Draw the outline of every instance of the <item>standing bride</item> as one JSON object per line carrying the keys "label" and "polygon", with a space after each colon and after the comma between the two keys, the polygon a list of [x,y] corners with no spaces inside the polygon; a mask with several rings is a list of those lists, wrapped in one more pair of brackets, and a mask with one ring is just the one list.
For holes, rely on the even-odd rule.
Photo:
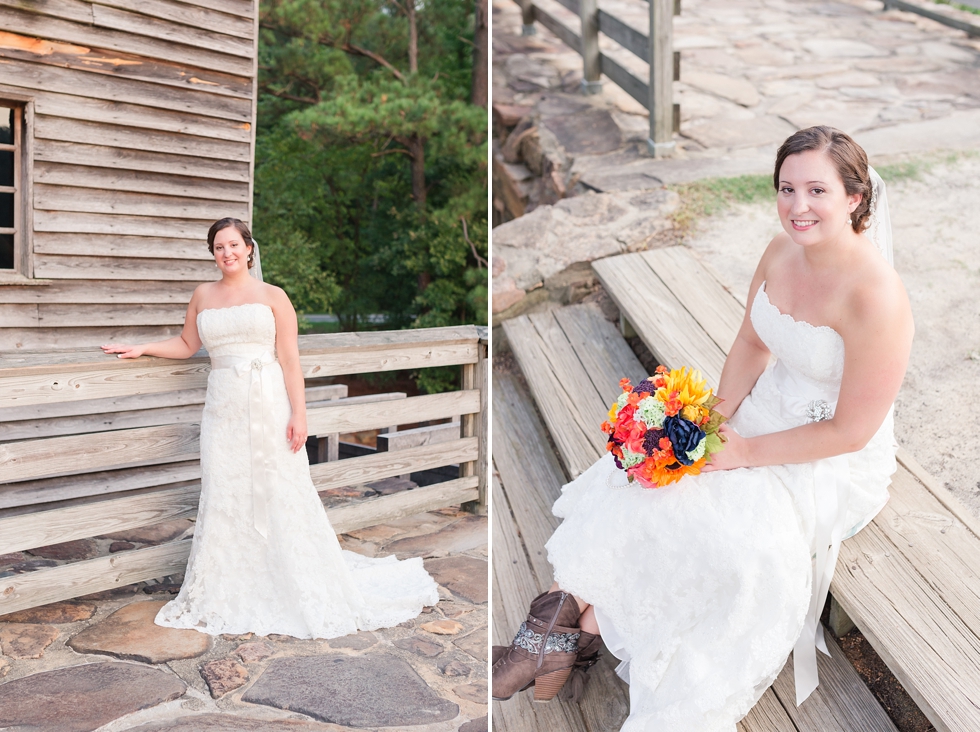
{"label": "standing bride", "polygon": [[817,686],[816,648],[826,651],[819,621],[841,541],[866,526],[888,498],[887,487],[895,469],[892,407],[905,373],[914,330],[908,297],[891,263],[890,227],[881,179],[869,168],[865,153],[848,135],[827,126],[795,132],[778,150],[774,174],[778,212],[784,231],[770,242],[751,281],[746,315],[720,377],[718,410],[732,418],[723,429],[728,442],[701,474],[653,491],[628,483],[609,453],[564,489],[553,510],[565,520],[546,545],[556,582],[551,591],[536,598],[511,647],[494,649],[493,697],[501,700],[534,683],[536,699],[550,699],[566,680],[572,667],[593,663],[601,635],[610,651],[624,662],[618,670],[630,682],[630,715],[622,729],[634,732],[731,732],[773,681],[793,650],[798,704]]}
{"label": "standing bride", "polygon": [[156,615],[157,625],[198,630],[210,634],[282,634],[302,638],[329,638],[398,624],[418,615],[424,606],[438,603],[437,587],[418,558],[398,562],[393,556],[371,560],[341,548],[311,481],[305,447],[307,436],[304,383],[299,361],[297,318],[287,294],[248,275],[258,251],[244,222],[226,217],[211,225],[207,240],[222,279],[198,286],[191,298],[181,336],[139,346],[110,344],[102,349],[128,359],[146,355],[175,359],[189,358],[204,344],[212,360],[200,434],[202,488],[194,540],[180,593]]}

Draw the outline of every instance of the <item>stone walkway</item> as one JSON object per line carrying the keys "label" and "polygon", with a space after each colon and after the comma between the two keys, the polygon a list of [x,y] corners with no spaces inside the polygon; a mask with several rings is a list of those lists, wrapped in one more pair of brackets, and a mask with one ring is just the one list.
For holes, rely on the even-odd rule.
{"label": "stone walkway", "polygon": [[[497,319],[512,316],[544,299],[561,300],[569,284],[559,276],[557,295],[547,281],[580,262],[648,246],[654,235],[622,237],[619,232],[636,218],[635,194],[670,184],[706,178],[769,172],[777,145],[797,128],[821,123],[833,125],[855,136],[876,162],[937,149],[960,150],[980,149],[980,40],[911,13],[883,9],[877,0],[682,0],[682,13],[674,18],[675,49],[681,51],[681,80],[673,85],[682,116],[676,156],[659,161],[646,156],[647,111],[608,79],[601,94],[587,97],[579,92],[582,59],[539,23],[536,36],[522,37],[520,9],[513,0],[493,0],[493,95],[497,124],[494,158],[494,205],[497,224],[524,215],[494,228],[493,311]],[[641,0],[599,0],[600,7],[646,33],[648,5]],[[646,64],[601,35],[602,49],[645,79]],[[571,238],[562,238],[557,249],[540,235],[553,218],[573,222]],[[578,19],[552,0],[536,0],[576,30]],[[669,217],[671,206],[658,205],[651,217]],[[669,228],[669,220],[646,222],[649,230]],[[594,201],[581,200],[588,193],[602,196]]]}
{"label": "stone walkway", "polygon": [[[342,535],[344,548],[366,555],[420,556],[439,585],[440,603],[400,626],[331,640],[300,640],[285,636],[225,635],[213,638],[195,631],[159,628],[152,621],[157,611],[178,589],[182,577],[170,577],[0,617],[0,729],[82,732],[246,730],[257,732],[408,728],[430,732],[485,732],[487,728],[487,517],[444,509]],[[19,572],[97,554],[115,544],[116,550],[166,541],[185,532],[190,523],[183,520],[106,537],[0,557],[0,572]]]}

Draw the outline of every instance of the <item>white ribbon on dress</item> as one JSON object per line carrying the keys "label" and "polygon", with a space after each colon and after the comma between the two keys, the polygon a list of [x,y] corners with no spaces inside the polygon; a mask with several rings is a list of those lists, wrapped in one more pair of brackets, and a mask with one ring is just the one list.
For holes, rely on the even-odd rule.
{"label": "white ribbon on dress", "polygon": [[268,499],[276,472],[276,455],[273,432],[273,391],[270,383],[271,373],[264,367],[277,362],[273,351],[267,351],[256,357],[229,355],[212,357],[212,370],[231,368],[241,377],[250,373],[249,396],[249,419],[252,486],[253,526],[263,537],[267,539],[268,521]]}
{"label": "white ribbon on dress", "polygon": [[[832,582],[841,545],[846,529],[847,510],[850,493],[850,471],[848,458],[846,454],[813,461],[815,515],[814,536],[815,559],[810,602],[803,629],[793,649],[795,686],[797,707],[819,686],[816,649],[830,656],[822,630],[820,618]],[[796,372],[777,362],[774,375],[781,384],[781,409],[784,414],[806,415],[808,422],[821,421],[831,418],[836,407],[836,395],[830,394]]]}

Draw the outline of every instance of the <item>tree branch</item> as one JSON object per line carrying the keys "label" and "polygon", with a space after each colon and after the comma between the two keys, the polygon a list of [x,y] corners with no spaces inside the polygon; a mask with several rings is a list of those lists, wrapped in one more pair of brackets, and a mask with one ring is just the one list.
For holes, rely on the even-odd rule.
{"label": "tree branch", "polygon": [[373,52],[355,45],[348,41],[338,47],[342,50],[348,53],[364,56],[373,60],[389,70],[396,78],[404,83],[405,79],[402,73],[385,59],[381,56]]}
{"label": "tree branch", "polygon": [[285,92],[278,92],[267,87],[264,91],[274,96],[291,101],[315,105],[319,103],[319,100],[308,97],[301,97],[289,94]]}
{"label": "tree branch", "polygon": [[468,236],[467,224],[464,217],[460,217],[460,221],[462,222],[463,232],[465,241],[468,243],[480,269],[484,266],[488,266],[488,262],[478,254],[475,246]]}

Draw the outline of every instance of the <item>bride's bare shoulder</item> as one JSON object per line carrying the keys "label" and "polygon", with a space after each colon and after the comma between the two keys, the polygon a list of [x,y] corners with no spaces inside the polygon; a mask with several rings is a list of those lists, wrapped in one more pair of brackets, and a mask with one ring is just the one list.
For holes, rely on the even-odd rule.
{"label": "bride's bare shoulder", "polygon": [[760,279],[768,279],[771,274],[779,270],[781,265],[787,260],[794,250],[793,242],[785,232],[780,232],[768,244],[761,258],[757,269]]}
{"label": "bride's bare shoulder", "polygon": [[850,327],[860,331],[869,328],[911,332],[914,328],[910,301],[902,280],[894,267],[876,252],[872,252],[872,256],[851,270],[844,311],[844,317]]}

